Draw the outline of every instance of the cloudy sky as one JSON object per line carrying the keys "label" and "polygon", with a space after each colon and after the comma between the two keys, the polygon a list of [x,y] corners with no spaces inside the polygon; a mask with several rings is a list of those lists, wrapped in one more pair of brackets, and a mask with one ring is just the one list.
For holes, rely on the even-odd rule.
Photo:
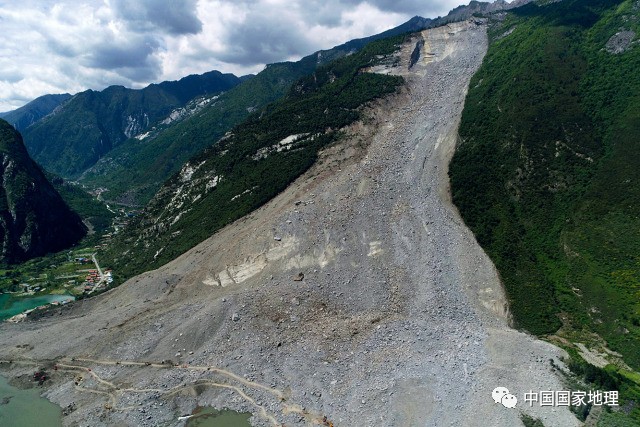
{"label": "cloudy sky", "polygon": [[9,111],[45,93],[75,93],[89,88],[100,90],[113,83],[138,88],[153,82],[177,79],[186,75],[215,69],[240,75],[259,72],[266,63],[296,59],[320,49],[326,49],[352,39],[375,34],[398,25],[416,15],[433,18],[442,15],[465,0],[122,0],[0,0],[0,111]]}

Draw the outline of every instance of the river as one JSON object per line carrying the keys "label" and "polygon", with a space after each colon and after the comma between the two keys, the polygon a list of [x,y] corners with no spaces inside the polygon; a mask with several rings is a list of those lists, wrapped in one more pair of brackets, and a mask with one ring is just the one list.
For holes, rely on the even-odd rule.
{"label": "river", "polygon": [[199,407],[194,412],[194,416],[188,420],[187,427],[252,427],[248,420],[252,415],[249,413],[240,413],[229,410],[224,410],[220,411],[210,407]]}
{"label": "river", "polygon": [[0,321],[5,320],[13,316],[21,313],[25,311],[39,306],[58,301],[73,300],[74,298],[69,295],[47,295],[28,297],[15,298],[9,294],[0,294]]}
{"label": "river", "polygon": [[60,407],[40,396],[42,389],[38,388],[33,388],[24,390],[11,386],[4,377],[0,376],[0,426],[15,427],[62,427]]}

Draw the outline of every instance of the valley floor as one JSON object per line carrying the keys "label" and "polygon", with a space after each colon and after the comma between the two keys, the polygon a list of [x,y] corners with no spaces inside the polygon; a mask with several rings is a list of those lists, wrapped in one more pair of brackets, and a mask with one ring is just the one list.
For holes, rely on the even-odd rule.
{"label": "valley floor", "polygon": [[580,424],[567,408],[542,407],[521,402],[510,410],[490,399],[493,388],[503,385],[521,400],[525,392],[564,389],[549,360],[561,367],[562,350],[509,328],[505,297],[493,265],[460,218],[449,197],[447,167],[455,147],[458,125],[469,80],[481,63],[487,48],[486,27],[475,22],[463,22],[422,32],[425,42],[417,65],[407,69],[417,38],[404,46],[397,67],[372,71],[402,74],[407,80],[406,89],[370,108],[370,120],[349,129],[350,137],[324,151],[318,164],[274,200],[158,270],[146,273],[103,295],[60,309],[62,314],[30,322],[0,326],[1,356],[3,370],[14,377],[33,373],[35,365],[59,363],[45,396],[64,407],[75,404],[63,420],[66,425],[182,425],[177,416],[191,412],[198,404],[253,412],[253,425],[324,425],[323,417],[337,426],[517,426],[521,411],[540,419],[548,426]]}

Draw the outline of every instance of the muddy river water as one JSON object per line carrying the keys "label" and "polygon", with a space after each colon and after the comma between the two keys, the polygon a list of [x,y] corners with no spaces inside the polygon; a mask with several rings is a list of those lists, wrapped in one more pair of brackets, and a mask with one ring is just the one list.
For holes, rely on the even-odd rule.
{"label": "muddy river water", "polygon": [[60,407],[40,396],[42,389],[38,387],[24,390],[11,386],[4,377],[0,376],[0,426],[23,427],[62,427]]}

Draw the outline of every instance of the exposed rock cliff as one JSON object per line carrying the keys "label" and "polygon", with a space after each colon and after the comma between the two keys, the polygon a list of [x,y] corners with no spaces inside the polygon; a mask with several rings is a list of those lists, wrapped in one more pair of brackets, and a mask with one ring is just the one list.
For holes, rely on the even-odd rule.
{"label": "exposed rock cliff", "polygon": [[24,146],[21,135],[6,121],[0,119],[0,172],[1,176],[0,189],[0,262],[14,263],[63,249],[72,245],[85,235],[86,229],[78,215],[69,208],[47,180],[41,170],[29,156]]}

